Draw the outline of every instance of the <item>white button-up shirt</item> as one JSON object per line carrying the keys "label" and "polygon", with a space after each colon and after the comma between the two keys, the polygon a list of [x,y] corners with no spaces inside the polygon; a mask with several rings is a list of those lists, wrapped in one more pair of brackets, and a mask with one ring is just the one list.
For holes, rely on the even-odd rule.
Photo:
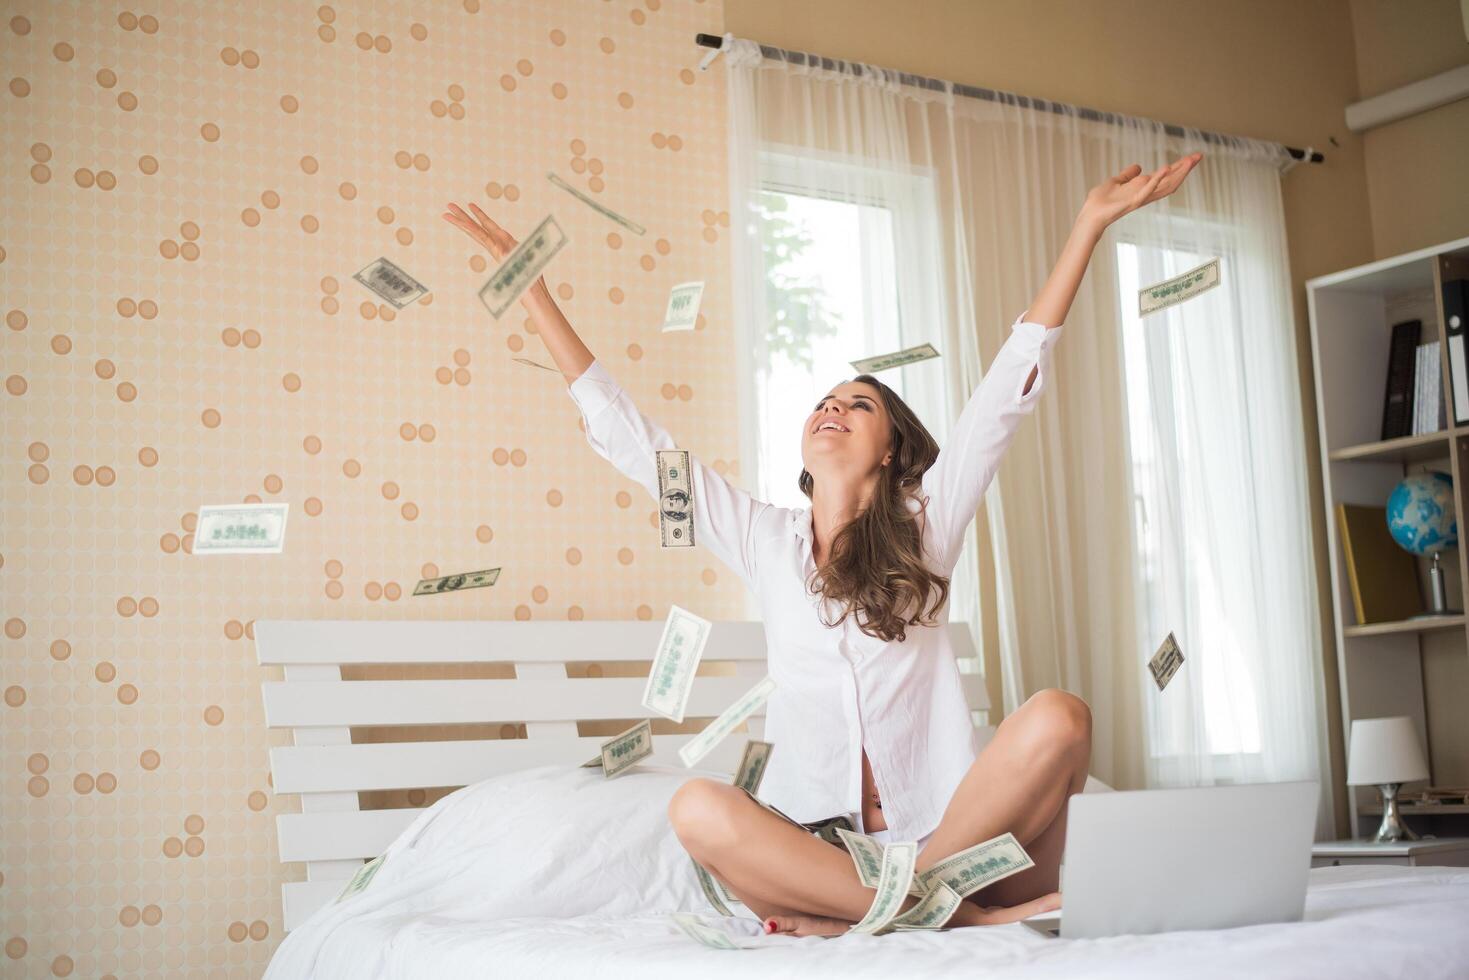
{"label": "white button-up shirt", "polygon": [[[919,840],[936,828],[951,797],[975,757],[974,731],[945,627],[909,626],[904,641],[887,642],[860,632],[854,615],[832,629],[822,623],[836,620],[841,611],[826,598],[809,594],[805,583],[814,569],[810,508],[788,509],[757,500],[693,457],[691,461],[695,539],[739,575],[758,598],[767,637],[768,669],[777,686],[766,707],[765,738],[778,746],[763,779],[761,796],[802,823],[861,811],[861,754],[866,749],[892,840]],[[954,426],[947,443],[921,481],[928,503],[922,535],[925,559],[935,571],[948,576],[956,564],[966,531],[1021,420],[1032,412],[1045,383],[1049,352],[1062,330],[1023,320],[1023,312]],[[658,500],[655,451],[678,448],[668,432],[642,415],[598,361],[593,363],[568,389],[583,414],[590,446]],[[947,623],[947,604],[936,612],[936,622]],[[1024,386],[1033,368],[1038,374],[1027,392]]]}

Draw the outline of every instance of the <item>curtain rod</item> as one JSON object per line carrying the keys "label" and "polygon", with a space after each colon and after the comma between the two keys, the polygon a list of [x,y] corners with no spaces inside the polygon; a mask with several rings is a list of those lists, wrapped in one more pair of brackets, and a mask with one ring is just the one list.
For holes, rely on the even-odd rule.
{"label": "curtain rod", "polygon": [[[951,86],[956,95],[998,102],[1002,96],[1008,95],[1021,105],[1030,108],[1043,108],[1058,114],[1071,110],[1080,118],[1117,124],[1118,114],[1018,95],[902,72],[895,72],[901,84],[941,91]],[[805,53],[791,51],[760,43],[762,55],[771,59],[788,60],[797,57],[828,70],[840,71],[853,63]],[[1313,163],[1322,163],[1325,157],[1318,151],[1285,146],[1286,150],[1297,160]],[[699,32],[695,39],[698,46],[719,49],[723,46],[723,37]],[[1232,137],[1208,131],[1199,131],[1206,142],[1227,143]],[[1164,123],[1164,131],[1170,136],[1185,136],[1185,131],[1182,126]]]}

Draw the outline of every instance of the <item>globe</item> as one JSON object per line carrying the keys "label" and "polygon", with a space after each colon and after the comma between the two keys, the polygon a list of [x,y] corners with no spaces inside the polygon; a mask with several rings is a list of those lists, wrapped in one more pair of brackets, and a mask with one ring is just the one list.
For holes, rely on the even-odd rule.
{"label": "globe", "polygon": [[1388,529],[1397,544],[1410,553],[1422,556],[1433,555],[1457,544],[1457,526],[1454,493],[1451,476],[1442,472],[1433,471],[1410,475],[1393,489],[1386,506]]}

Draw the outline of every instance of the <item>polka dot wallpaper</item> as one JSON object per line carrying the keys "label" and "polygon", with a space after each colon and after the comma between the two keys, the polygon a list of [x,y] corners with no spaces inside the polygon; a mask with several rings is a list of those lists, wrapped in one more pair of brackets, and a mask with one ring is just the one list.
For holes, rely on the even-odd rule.
{"label": "polka dot wallpaper", "polygon": [[[496,322],[475,296],[495,264],[440,216],[446,202],[475,203],[520,235],[553,212],[572,241],[553,261],[546,280],[592,348],[647,411],[687,447],[739,481],[729,288],[722,72],[698,73],[694,33],[722,31],[719,0],[368,0],[329,3],[148,0],[148,6],[19,0],[0,14],[0,308],[0,517],[0,838],[0,975],[22,977],[258,976],[282,935],[279,886],[305,874],[277,862],[274,818],[299,806],[272,791],[266,753],[289,736],[264,730],[254,623],[271,618],[659,619],[674,600],[715,619],[743,615],[741,586],[704,551],[660,551],[653,501],[592,453],[561,379],[512,358],[549,359],[518,305]],[[282,555],[194,557],[200,505],[285,500],[292,506]],[[397,310],[352,277],[383,255],[430,288],[421,301]],[[697,331],[664,335],[658,330],[670,286],[692,278],[708,283]],[[497,566],[504,570],[493,588],[414,599],[418,578]],[[546,180],[549,170],[649,231],[631,235]],[[413,791],[401,805],[421,805],[437,794]]]}

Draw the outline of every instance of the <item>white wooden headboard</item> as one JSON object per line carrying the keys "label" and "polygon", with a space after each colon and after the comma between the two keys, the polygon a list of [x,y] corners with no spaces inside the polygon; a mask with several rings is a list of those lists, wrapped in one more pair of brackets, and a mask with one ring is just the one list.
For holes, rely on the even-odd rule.
{"label": "white wooden headboard", "polygon": [[[284,668],[285,680],[262,682],[266,726],[292,729],[294,745],[272,748],[269,759],[275,793],[300,795],[302,812],[277,816],[279,856],[283,862],[305,862],[307,881],[283,884],[284,927],[290,931],[337,895],[366,858],[377,856],[421,812],[417,808],[360,810],[357,792],[464,786],[500,773],[550,764],[578,764],[596,755],[604,737],[578,737],[577,721],[635,720],[648,716],[640,703],[646,677],[569,677],[567,663],[648,661],[661,636],[662,621],[547,622],[503,621],[257,621],[255,628],[258,662]],[[700,676],[691,693],[685,718],[713,718],[765,674],[765,638],[760,622],[718,622],[711,632],[702,663],[731,663],[734,676]],[[525,738],[352,743],[350,728],[524,722]],[[341,666],[369,664],[513,664],[514,679],[394,680],[343,680]],[[702,769],[733,771],[746,739],[732,736],[700,763]],[[654,763],[680,765],[676,750],[693,735],[655,735]],[[980,675],[964,674],[964,690],[972,710],[990,707]],[[955,655],[971,659],[976,653],[966,625],[950,624]],[[763,710],[749,724],[757,738],[763,726]]]}

